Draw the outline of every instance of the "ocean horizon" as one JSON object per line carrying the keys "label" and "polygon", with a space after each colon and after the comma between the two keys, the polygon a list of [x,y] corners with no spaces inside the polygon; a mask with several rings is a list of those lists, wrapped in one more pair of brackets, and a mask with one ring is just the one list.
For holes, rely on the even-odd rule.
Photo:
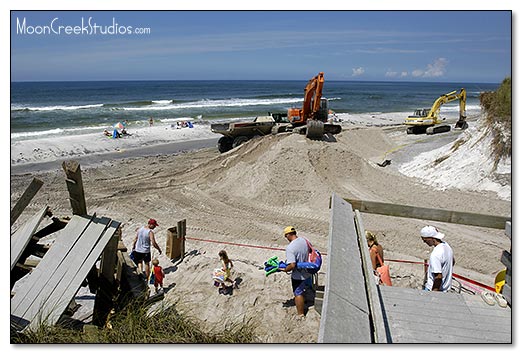
{"label": "ocean horizon", "polygon": [[[130,80],[126,81],[27,81],[11,82],[11,115],[10,124],[11,140],[35,139],[60,135],[87,134],[107,128],[120,121],[127,121],[131,127],[147,126],[150,116],[158,124],[172,124],[180,120],[189,120],[208,125],[212,122],[254,118],[272,112],[286,112],[288,108],[302,105],[304,88],[308,80]],[[481,92],[496,90],[500,84],[484,83],[354,81],[326,81],[323,88],[323,96],[328,99],[330,109],[336,113],[359,114],[369,113],[374,114],[403,112],[407,115],[417,108],[429,108],[440,95],[462,88],[467,90],[467,114],[480,110],[479,96]],[[442,105],[441,114],[458,111],[458,101]]]}

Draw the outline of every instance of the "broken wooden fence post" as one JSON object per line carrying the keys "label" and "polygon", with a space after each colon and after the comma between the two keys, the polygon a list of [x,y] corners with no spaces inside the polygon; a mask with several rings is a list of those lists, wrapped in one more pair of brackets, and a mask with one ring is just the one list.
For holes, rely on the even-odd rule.
{"label": "broken wooden fence post", "polygon": [[185,246],[186,226],[186,219],[177,222],[178,234],[178,240],[180,247],[180,259],[183,260],[184,258],[185,250]]}
{"label": "broken wooden fence post", "polygon": [[24,192],[11,211],[10,221],[11,227],[39,190],[43,186],[43,181],[42,181],[34,177],[30,184]]}
{"label": "broken wooden fence post", "polygon": [[184,220],[178,221],[177,226],[169,228],[167,232],[166,256],[171,259],[175,259],[180,258],[181,260],[184,258],[185,248],[186,223],[186,219],[182,219]]}
{"label": "broken wooden fence post", "polygon": [[66,182],[69,193],[69,197],[74,216],[75,215],[87,215],[86,203],[85,198],[82,179],[80,166],[78,162],[74,160],[69,160],[63,162],[62,166],[66,175]]}

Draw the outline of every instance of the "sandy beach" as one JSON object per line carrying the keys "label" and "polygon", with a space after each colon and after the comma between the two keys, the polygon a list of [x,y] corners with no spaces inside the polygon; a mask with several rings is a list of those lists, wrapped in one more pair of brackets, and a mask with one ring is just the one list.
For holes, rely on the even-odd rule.
{"label": "sandy beach", "polygon": [[[296,307],[284,307],[283,303],[292,297],[290,275],[278,273],[266,276],[262,264],[273,255],[285,259],[284,248],[287,244],[281,232],[285,226],[292,225],[321,251],[326,251],[329,222],[329,198],[334,192],[343,197],[383,202],[495,215],[511,216],[511,186],[490,180],[491,189],[476,190],[476,183],[463,175],[460,184],[443,183],[445,179],[458,180],[463,169],[478,177],[480,164],[468,157],[468,167],[452,163],[458,170],[433,176],[417,157],[443,148],[460,137],[460,130],[433,136],[408,136],[400,123],[405,119],[401,114],[361,115],[341,115],[343,129],[334,142],[312,141],[301,135],[286,133],[252,140],[222,155],[212,142],[220,137],[210,132],[208,125],[178,130],[169,126],[153,126],[129,131],[134,135],[123,139],[108,139],[100,133],[87,138],[74,136],[60,139],[18,141],[11,145],[11,207],[17,201],[34,176],[43,180],[45,184],[11,230],[15,229],[42,206],[49,205],[56,216],[71,216],[68,194],[59,160],[97,156],[96,160],[82,162],[82,173],[88,211],[123,222],[123,241],[130,248],[136,229],[153,216],[159,223],[156,234],[161,248],[165,248],[167,230],[183,219],[187,220],[186,258],[181,262],[173,263],[163,255],[153,252],[165,270],[166,301],[197,318],[207,328],[217,329],[225,323],[247,322],[255,326],[259,343],[317,342],[320,315],[311,307],[304,321],[295,327]],[[432,250],[419,239],[419,230],[427,221],[362,214],[366,229],[374,231],[384,248],[385,258],[389,260],[394,286],[420,288],[423,280],[423,266],[391,261],[396,260],[423,261]],[[492,286],[495,275],[504,267],[500,262],[501,251],[511,248],[510,240],[499,230],[433,222],[447,237],[447,242],[453,247],[456,260],[455,273]],[[239,288],[230,296],[220,295],[211,280],[211,271],[219,265],[218,251],[225,249],[234,263],[233,277],[241,279]],[[173,153],[162,153],[160,145],[180,144],[195,139],[189,134],[196,134],[205,142],[190,148],[179,148]],[[478,117],[471,117],[469,133],[479,135]],[[376,165],[385,158],[392,160],[390,165],[384,168]],[[325,255],[320,280],[328,266],[328,255]],[[430,179],[439,179],[440,186],[430,184]],[[424,164],[431,157],[423,155]]]}

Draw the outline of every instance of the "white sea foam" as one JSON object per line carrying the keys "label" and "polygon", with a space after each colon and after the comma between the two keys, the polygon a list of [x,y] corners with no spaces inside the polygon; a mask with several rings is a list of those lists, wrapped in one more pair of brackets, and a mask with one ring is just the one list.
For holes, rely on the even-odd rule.
{"label": "white sea foam", "polygon": [[234,99],[218,100],[209,100],[207,99],[193,102],[175,103],[157,105],[136,107],[121,107],[121,109],[129,111],[167,110],[174,110],[190,108],[213,108],[217,107],[221,108],[228,107],[237,107],[263,105],[284,104],[298,103],[302,102],[302,98],[287,98],[265,99],[246,99],[232,98]]}
{"label": "white sea foam", "polygon": [[98,108],[103,106],[103,104],[76,105],[65,105],[43,106],[23,106],[15,104],[10,106],[12,111],[18,110],[41,111],[65,110],[78,110],[83,109]]}

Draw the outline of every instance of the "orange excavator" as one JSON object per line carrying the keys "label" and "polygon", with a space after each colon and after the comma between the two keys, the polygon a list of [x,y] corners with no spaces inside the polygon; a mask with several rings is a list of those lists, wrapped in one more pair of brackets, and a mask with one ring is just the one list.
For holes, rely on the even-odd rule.
{"label": "orange excavator", "polygon": [[217,146],[219,151],[223,153],[231,149],[239,146],[250,139],[270,134],[276,134],[286,132],[292,132],[302,134],[306,134],[306,137],[315,140],[321,140],[327,134],[339,134],[343,128],[339,125],[326,123],[328,119],[328,103],[327,99],[322,97],[322,90],[324,82],[324,73],[321,72],[309,81],[304,90],[304,99],[302,108],[291,108],[285,113],[271,113],[267,116],[256,117],[254,121],[250,122],[241,122],[217,123],[211,124],[211,131],[223,135],[219,140]]}
{"label": "orange excavator", "polygon": [[302,108],[291,108],[288,110],[287,117],[295,132],[306,133],[306,137],[312,139],[322,139],[325,133],[334,134],[339,134],[343,128],[339,125],[325,123],[328,119],[328,100],[322,97],[322,90],[324,83],[324,72],[318,72],[320,73],[309,81],[304,90],[304,99]]}

